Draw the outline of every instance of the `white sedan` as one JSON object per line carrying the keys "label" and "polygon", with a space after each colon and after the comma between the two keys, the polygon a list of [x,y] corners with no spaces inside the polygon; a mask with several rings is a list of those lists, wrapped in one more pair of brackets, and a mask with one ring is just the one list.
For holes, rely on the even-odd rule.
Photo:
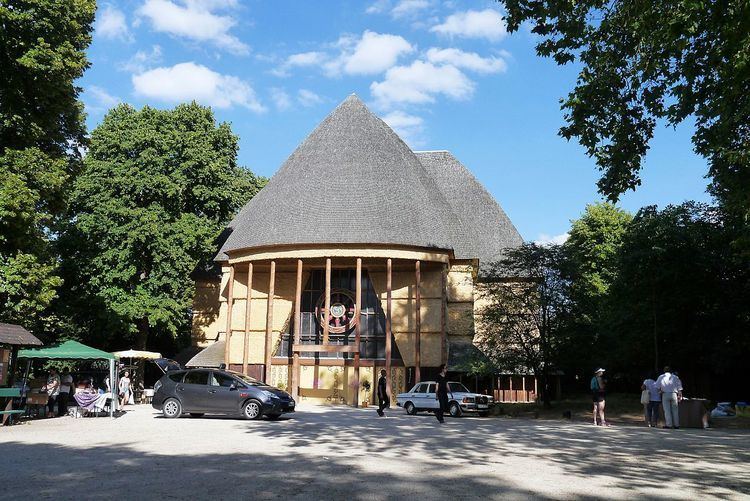
{"label": "white sedan", "polygon": [[[489,414],[490,409],[494,404],[493,397],[470,392],[461,382],[448,382],[449,391],[448,395],[449,399],[448,411],[452,417],[459,417],[465,412],[478,413],[481,417]],[[420,411],[429,411],[433,412],[438,409],[439,405],[436,395],[437,382],[432,381],[419,382],[408,392],[398,394],[396,400],[398,406],[404,408],[408,414],[413,415]]]}

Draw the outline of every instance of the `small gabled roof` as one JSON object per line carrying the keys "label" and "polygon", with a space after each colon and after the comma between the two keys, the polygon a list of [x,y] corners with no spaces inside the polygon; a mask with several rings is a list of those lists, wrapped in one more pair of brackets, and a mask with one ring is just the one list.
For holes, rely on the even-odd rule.
{"label": "small gabled roof", "polygon": [[25,346],[41,346],[43,343],[30,332],[20,325],[5,323],[0,323],[0,345]]}
{"label": "small gabled roof", "polygon": [[458,221],[450,205],[425,168],[410,149],[387,124],[371,112],[356,95],[351,95],[338,106],[304,141],[291,155],[263,189],[242,209],[229,226],[233,229],[216,259],[225,260],[227,252],[247,248],[287,244],[390,244],[449,249],[453,249]]}

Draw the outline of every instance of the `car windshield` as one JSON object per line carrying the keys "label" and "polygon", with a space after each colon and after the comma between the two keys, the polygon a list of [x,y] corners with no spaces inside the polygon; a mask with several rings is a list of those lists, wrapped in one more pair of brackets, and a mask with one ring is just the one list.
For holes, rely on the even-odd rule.
{"label": "car windshield", "polygon": [[249,376],[244,375],[244,374],[232,371],[225,371],[231,374],[238,379],[247,384],[253,386],[269,386],[263,382]]}
{"label": "car windshield", "polygon": [[449,388],[451,392],[458,393],[470,393],[469,391],[463,384],[459,383],[449,383]]}

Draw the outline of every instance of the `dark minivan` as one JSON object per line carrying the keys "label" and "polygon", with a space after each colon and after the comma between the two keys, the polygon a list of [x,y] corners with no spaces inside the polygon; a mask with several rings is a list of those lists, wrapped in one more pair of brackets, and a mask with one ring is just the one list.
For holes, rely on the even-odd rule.
{"label": "dark minivan", "polygon": [[155,384],[152,406],[161,411],[166,418],[178,418],[184,413],[197,417],[207,414],[239,415],[247,419],[258,419],[264,415],[271,419],[276,419],[284,413],[295,411],[295,402],[289,394],[284,391],[237,372],[217,369],[190,369],[168,372]]}

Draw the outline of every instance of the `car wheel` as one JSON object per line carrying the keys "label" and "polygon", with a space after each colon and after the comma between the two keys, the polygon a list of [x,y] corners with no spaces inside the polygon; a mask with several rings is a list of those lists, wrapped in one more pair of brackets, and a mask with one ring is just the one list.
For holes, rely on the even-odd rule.
{"label": "car wheel", "polygon": [[166,418],[176,418],[181,416],[182,412],[182,408],[179,400],[174,398],[170,398],[164,402],[162,410],[163,414]]}
{"label": "car wheel", "polygon": [[205,415],[203,414],[205,413],[190,413],[191,418],[192,417],[199,418]]}
{"label": "car wheel", "polygon": [[460,407],[456,402],[452,402],[449,406],[449,412],[452,417],[460,417],[462,413]]}
{"label": "car wheel", "polygon": [[282,414],[280,413],[271,413],[273,414],[268,414],[267,416],[269,419],[274,420],[279,419]]}
{"label": "car wheel", "polygon": [[256,400],[252,399],[246,402],[243,406],[242,410],[243,418],[251,420],[259,419],[262,415],[262,406],[260,402]]}
{"label": "car wheel", "polygon": [[407,414],[410,415],[415,415],[417,414],[417,410],[413,403],[411,402],[407,402],[404,407]]}

